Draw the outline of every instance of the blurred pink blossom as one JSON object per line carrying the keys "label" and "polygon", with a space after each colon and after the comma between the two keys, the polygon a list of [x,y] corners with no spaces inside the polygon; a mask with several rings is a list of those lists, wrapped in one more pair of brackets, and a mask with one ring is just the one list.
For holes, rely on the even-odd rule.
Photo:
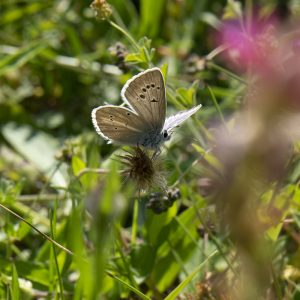
{"label": "blurred pink blossom", "polygon": [[226,61],[230,64],[230,68],[234,68],[238,71],[247,71],[247,75],[254,75],[251,79],[255,78],[250,87],[251,93],[256,92],[257,96],[248,98],[256,105],[258,100],[263,105],[269,104],[269,108],[275,106],[292,111],[300,112],[300,36],[299,23],[287,26],[279,23],[275,17],[270,17],[266,19],[258,18],[254,12],[254,16],[251,21],[243,19],[226,21],[221,30],[218,41],[226,47],[224,54]]}
{"label": "blurred pink blossom", "polygon": [[233,64],[240,70],[246,70],[250,67],[259,70],[267,71],[272,65],[269,58],[272,53],[276,48],[275,28],[275,19],[261,20],[254,18],[249,23],[244,20],[232,20],[225,22],[221,30],[219,41],[227,47],[226,54],[226,59]]}

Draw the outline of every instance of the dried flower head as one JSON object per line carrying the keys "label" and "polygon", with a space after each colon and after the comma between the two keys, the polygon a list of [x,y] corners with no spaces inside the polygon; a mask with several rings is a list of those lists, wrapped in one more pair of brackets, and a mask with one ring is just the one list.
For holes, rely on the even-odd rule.
{"label": "dried flower head", "polygon": [[102,0],[94,0],[90,5],[91,7],[95,12],[96,17],[100,18],[101,20],[105,20],[109,18],[111,16],[112,12],[112,7],[106,2],[108,1]]}
{"label": "dried flower head", "polygon": [[196,54],[192,54],[186,59],[185,64],[185,72],[189,74],[194,74],[201,71],[205,70],[206,66],[206,61],[205,57],[201,57]]}
{"label": "dried flower head", "polygon": [[127,166],[127,168],[124,172],[127,176],[135,182],[137,186],[140,190],[147,190],[153,188],[158,188],[165,189],[166,181],[163,175],[162,164],[160,160],[156,158],[157,159],[150,158],[147,152],[138,147],[134,147],[136,148],[132,148],[132,151],[127,151],[127,154],[118,156],[123,164]]}
{"label": "dried flower head", "polygon": [[178,188],[173,188],[175,189],[169,189],[168,191],[164,192],[156,192],[152,193],[147,197],[148,201],[146,205],[147,208],[152,210],[154,213],[159,214],[166,211],[172,206],[174,202],[180,198],[181,196],[180,192]]}
{"label": "dried flower head", "polygon": [[81,136],[80,136],[76,138],[72,138],[65,140],[63,144],[59,150],[57,151],[54,158],[61,162],[65,162],[70,163],[72,159],[73,155],[76,155],[80,153],[81,146],[83,142]]}
{"label": "dried flower head", "polygon": [[125,61],[125,59],[128,53],[128,51],[125,45],[120,42],[117,42],[115,45],[109,48],[109,51],[111,55],[116,57],[117,58],[117,62],[116,63],[119,68],[124,71],[128,71],[129,67]]}

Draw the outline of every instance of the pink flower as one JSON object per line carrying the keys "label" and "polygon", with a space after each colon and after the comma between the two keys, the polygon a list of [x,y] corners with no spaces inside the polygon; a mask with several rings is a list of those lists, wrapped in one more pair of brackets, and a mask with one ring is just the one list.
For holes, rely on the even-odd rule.
{"label": "pink flower", "polygon": [[244,70],[250,67],[259,70],[272,67],[271,66],[269,58],[272,53],[276,48],[277,42],[274,32],[275,27],[274,26],[275,22],[268,20],[260,20],[253,18],[250,23],[243,20],[233,20],[225,22],[221,30],[221,33],[219,41],[227,47],[226,54],[226,58],[229,62],[234,63],[239,70]]}

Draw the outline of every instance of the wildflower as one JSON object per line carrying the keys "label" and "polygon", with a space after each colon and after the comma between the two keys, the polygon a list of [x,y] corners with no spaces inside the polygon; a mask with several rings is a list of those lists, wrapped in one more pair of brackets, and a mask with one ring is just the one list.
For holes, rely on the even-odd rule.
{"label": "wildflower", "polygon": [[234,63],[237,68],[243,70],[253,66],[255,69],[262,70],[272,68],[272,64],[269,58],[272,52],[276,50],[278,43],[275,33],[275,23],[269,20],[258,20],[257,18],[253,18],[248,26],[244,20],[232,20],[225,22],[223,27],[221,30],[220,42],[227,47],[226,55],[228,60],[232,63]]}
{"label": "wildflower", "polygon": [[142,149],[138,147],[134,147],[132,151],[127,151],[127,154],[123,155],[118,155],[122,163],[128,167],[124,172],[125,176],[126,175],[136,183],[137,187],[141,190],[146,190],[158,187],[165,190],[166,181],[163,175],[162,168],[162,164],[160,160],[156,158],[155,160],[150,158],[147,151]]}
{"label": "wildflower", "polygon": [[112,10],[111,6],[106,2],[108,1],[102,0],[94,0],[90,5],[91,7],[95,12],[96,17],[100,18],[101,20],[105,20],[109,18],[112,14]]}
{"label": "wildflower", "polygon": [[266,117],[280,115],[283,110],[299,112],[300,108],[300,70],[300,36],[297,28],[290,28],[288,32],[279,27],[279,24],[274,21],[274,18],[260,19],[255,15],[251,20],[234,20],[226,21],[221,30],[219,40],[223,45],[227,47],[224,53],[228,62],[235,65],[240,71],[252,71],[247,73],[251,78],[251,86],[248,84],[248,90],[251,94],[255,91],[256,96],[247,97],[246,101],[259,113],[264,113]]}

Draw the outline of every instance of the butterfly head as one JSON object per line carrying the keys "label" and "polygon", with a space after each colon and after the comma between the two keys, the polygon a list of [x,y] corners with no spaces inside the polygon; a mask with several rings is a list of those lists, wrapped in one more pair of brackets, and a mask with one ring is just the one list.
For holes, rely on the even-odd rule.
{"label": "butterfly head", "polygon": [[170,140],[171,136],[170,132],[169,134],[167,130],[163,130],[162,135],[163,136],[163,140],[166,141]]}

